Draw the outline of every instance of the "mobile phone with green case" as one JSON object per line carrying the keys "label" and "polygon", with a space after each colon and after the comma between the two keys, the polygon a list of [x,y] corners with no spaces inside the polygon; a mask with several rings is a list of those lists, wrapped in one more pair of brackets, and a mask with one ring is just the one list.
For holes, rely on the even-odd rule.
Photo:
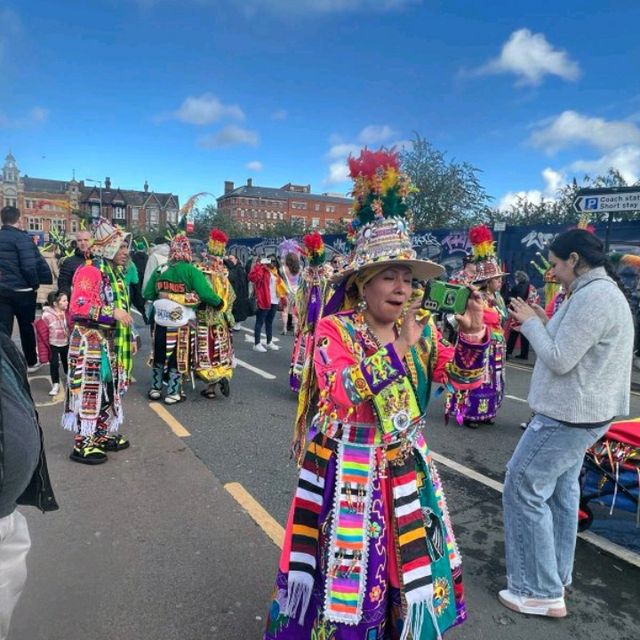
{"label": "mobile phone with green case", "polygon": [[437,280],[427,282],[422,302],[422,307],[432,312],[437,312],[450,313],[462,315],[466,310],[467,305],[471,292],[469,288],[463,285],[453,284]]}

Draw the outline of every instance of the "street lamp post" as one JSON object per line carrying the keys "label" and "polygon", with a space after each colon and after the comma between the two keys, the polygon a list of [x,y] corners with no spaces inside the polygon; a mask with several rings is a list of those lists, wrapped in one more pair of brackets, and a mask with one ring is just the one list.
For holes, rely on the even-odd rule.
{"label": "street lamp post", "polygon": [[[94,183],[99,185],[99,214],[96,218],[100,218],[102,214],[102,192],[103,184],[102,180],[90,179],[86,179],[85,177],[85,182],[87,182]],[[95,218],[92,213],[91,215],[92,219],[96,219]]]}

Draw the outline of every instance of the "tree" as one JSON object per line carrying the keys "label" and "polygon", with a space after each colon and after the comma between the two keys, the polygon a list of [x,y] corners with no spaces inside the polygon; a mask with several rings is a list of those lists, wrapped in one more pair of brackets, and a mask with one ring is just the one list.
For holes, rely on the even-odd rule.
{"label": "tree", "polygon": [[278,220],[275,224],[267,226],[265,229],[260,231],[259,235],[263,237],[274,238],[280,237],[289,238],[304,235],[308,230],[304,219],[300,218],[294,218],[289,220]]}
{"label": "tree", "polygon": [[207,205],[203,210],[196,209],[194,213],[194,231],[191,235],[204,241],[207,243],[211,229],[217,228],[223,231],[231,238],[245,237],[248,235],[245,227],[241,224],[229,213],[221,212],[213,205]]}
{"label": "tree", "polygon": [[481,171],[467,162],[448,161],[445,153],[438,150],[419,134],[415,134],[411,149],[401,152],[400,157],[402,169],[408,174],[418,191],[410,196],[409,203],[413,213],[416,228],[466,227],[476,222],[486,219],[491,199],[481,184],[478,175]]}

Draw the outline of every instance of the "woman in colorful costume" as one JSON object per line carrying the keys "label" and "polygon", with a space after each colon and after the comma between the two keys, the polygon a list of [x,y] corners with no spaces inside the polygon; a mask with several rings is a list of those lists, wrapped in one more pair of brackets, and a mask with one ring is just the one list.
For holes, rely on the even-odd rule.
{"label": "woman in colorful costume", "polygon": [[[286,296],[281,303],[281,315],[283,328],[280,335],[286,335],[291,324],[294,337],[297,333],[299,319],[299,315],[296,306],[296,296],[301,277],[300,248],[294,240],[287,239],[280,244],[278,248],[280,254],[281,268],[281,274],[286,290]],[[290,316],[291,322],[288,321]]]}
{"label": "woman in colorful costume", "polygon": [[324,243],[318,231],[304,236],[303,240],[304,252],[308,265],[303,270],[297,292],[295,305],[298,313],[298,328],[293,348],[290,371],[290,388],[296,393],[300,392],[304,375],[307,379],[298,400],[304,403],[309,399],[307,392],[312,385],[313,373],[313,342],[315,330],[318,322],[322,316],[328,288],[328,280],[334,271],[326,265],[326,255]]}
{"label": "woman in colorful costume", "polygon": [[152,386],[148,394],[150,399],[157,400],[161,399],[163,379],[166,373],[168,377],[168,389],[163,403],[170,405],[179,402],[183,399],[182,388],[183,377],[189,375],[196,366],[196,359],[194,350],[196,309],[201,305],[221,306],[221,300],[203,274],[192,262],[192,252],[188,237],[182,233],[178,233],[171,241],[167,263],[157,268],[148,280],[144,293],[144,298],[154,302],[154,314]]}
{"label": "woman in colorful costume", "polygon": [[417,258],[411,244],[405,199],[411,188],[408,178],[399,172],[397,155],[393,152],[364,150],[358,159],[348,160],[355,186],[355,211],[360,221],[353,261],[337,276],[347,309],[358,299],[357,309],[324,316],[317,325],[314,364],[321,396],[313,422],[288,523],[264,639],[269,640],[325,638],[333,640],[365,640],[369,638],[433,639],[465,618],[460,555],[453,533],[440,480],[421,431],[433,381],[465,387],[480,384],[487,343],[480,302],[474,296],[465,315],[460,317],[460,341],[455,348],[442,341],[431,318],[412,299],[411,277],[427,280],[445,271],[437,264]]}
{"label": "woman in colorful costume", "polygon": [[196,361],[196,374],[209,386],[201,393],[205,397],[212,399],[216,397],[216,385],[225,397],[230,394],[230,383],[233,373],[233,355],[232,328],[236,325],[232,313],[235,294],[228,277],[228,271],[223,262],[223,258],[228,238],[222,230],[212,229],[208,245],[208,258],[199,266],[203,272],[221,301],[221,305],[215,307],[209,306],[197,312]]}
{"label": "woman in colorful costume", "polygon": [[129,386],[135,344],[133,340],[128,287],[125,282],[123,268],[128,260],[130,235],[101,218],[96,224],[94,231],[94,242],[91,249],[92,257],[74,273],[69,310],[74,326],[70,339],[68,358],[68,380],[62,424],[65,429],[76,432],[75,444],[70,457],[73,461],[93,465],[107,461],[106,453],[126,449],[130,444],[118,431],[123,421],[123,397]]}
{"label": "woman in colorful costume", "polygon": [[461,390],[447,393],[446,416],[455,416],[458,422],[470,428],[477,429],[480,423],[493,424],[504,397],[505,389],[505,342],[503,326],[508,318],[508,310],[500,292],[504,275],[495,251],[495,246],[491,230],[484,225],[478,225],[469,231],[475,270],[474,282],[479,287],[484,310],[483,315],[484,321],[489,330],[490,344],[482,385],[470,391]]}

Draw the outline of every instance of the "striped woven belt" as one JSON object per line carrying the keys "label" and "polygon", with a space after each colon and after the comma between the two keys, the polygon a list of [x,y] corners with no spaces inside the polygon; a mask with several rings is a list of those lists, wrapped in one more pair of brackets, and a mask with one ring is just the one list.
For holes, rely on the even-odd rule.
{"label": "striped woven belt", "polygon": [[[375,423],[350,423],[325,419],[318,414],[313,419],[314,426],[321,432],[331,439],[347,444],[366,447],[374,447],[383,446],[381,431]],[[408,440],[412,440],[417,431],[425,425],[424,417],[420,419],[403,431],[398,433],[390,440],[384,444],[389,445],[399,444]]]}

